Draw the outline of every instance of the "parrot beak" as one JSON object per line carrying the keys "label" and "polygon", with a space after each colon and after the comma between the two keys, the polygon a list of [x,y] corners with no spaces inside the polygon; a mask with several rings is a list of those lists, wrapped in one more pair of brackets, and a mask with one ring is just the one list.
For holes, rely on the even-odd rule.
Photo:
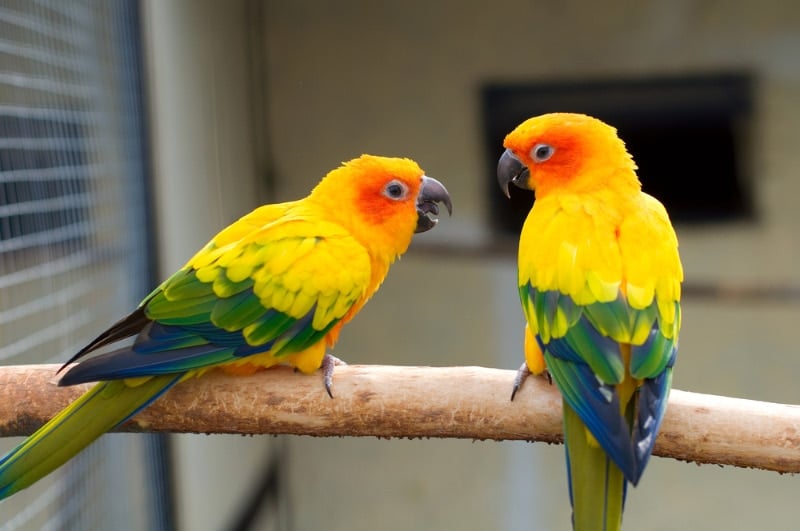
{"label": "parrot beak", "polygon": [[530,175],[528,168],[524,165],[510,149],[506,149],[498,161],[497,172],[497,178],[500,186],[506,197],[510,199],[509,183],[512,183],[518,187],[528,189],[527,183]]}
{"label": "parrot beak", "polygon": [[433,228],[438,222],[439,207],[438,203],[444,203],[450,216],[452,213],[452,203],[449,195],[445,187],[438,180],[423,175],[422,180],[422,184],[417,198],[416,205],[418,216],[417,226],[415,232],[418,233],[425,232]]}

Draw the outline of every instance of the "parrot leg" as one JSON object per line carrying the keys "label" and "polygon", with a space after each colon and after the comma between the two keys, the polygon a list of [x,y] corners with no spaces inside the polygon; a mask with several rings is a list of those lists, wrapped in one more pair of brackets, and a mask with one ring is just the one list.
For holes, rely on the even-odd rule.
{"label": "parrot leg", "polygon": [[347,365],[347,363],[340,359],[330,354],[325,353],[321,366],[325,388],[330,398],[333,398],[331,389],[334,370],[336,365]]}
{"label": "parrot leg", "polygon": [[[524,382],[532,373],[528,366],[526,361],[517,370],[513,385],[511,397],[511,401],[513,401],[517,393],[520,389]],[[552,385],[552,376],[549,371],[545,369],[542,374],[548,381],[548,383]]]}
{"label": "parrot leg", "polygon": [[513,401],[517,393],[520,389],[525,379],[532,373],[528,367],[526,362],[523,362],[521,366],[518,369],[516,373],[513,385],[511,397],[511,401]]}

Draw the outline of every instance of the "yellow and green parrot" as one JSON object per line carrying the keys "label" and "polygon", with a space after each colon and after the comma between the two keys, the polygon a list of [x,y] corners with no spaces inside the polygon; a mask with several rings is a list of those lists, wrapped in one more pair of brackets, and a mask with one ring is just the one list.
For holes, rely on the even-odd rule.
{"label": "yellow and green parrot", "polygon": [[441,202],[452,214],[452,202],[443,184],[427,176],[413,160],[363,155],[329,172],[306,198],[295,201],[259,207],[220,232],[179,270],[145,298],[137,309],[102,333],[65,364],[69,364],[102,347],[133,337],[133,344],[86,359],[71,367],[59,381],[59,385],[100,382],[0,460],[0,500],[24,489],[66,462],[99,436],[135,415],[175,384],[217,367],[236,374],[247,374],[278,364],[288,364],[308,374],[322,367],[328,395],[336,359],[325,352],[335,344],[343,325],[349,321],[378,289],[393,262],[406,251],[414,234],[435,227]]}
{"label": "yellow and green parrot", "polygon": [[627,483],[637,485],[650,457],[666,407],[676,356],[681,319],[680,300],[682,273],[677,238],[663,204],[641,191],[634,161],[614,128],[595,118],[580,114],[552,113],[527,119],[504,138],[505,151],[498,162],[498,182],[507,196],[509,184],[535,191],[535,201],[520,234],[518,262],[518,289],[527,324],[524,343],[525,359],[514,384],[512,399],[528,374],[548,373],[562,394],[566,457],[574,530],[620,530]]}

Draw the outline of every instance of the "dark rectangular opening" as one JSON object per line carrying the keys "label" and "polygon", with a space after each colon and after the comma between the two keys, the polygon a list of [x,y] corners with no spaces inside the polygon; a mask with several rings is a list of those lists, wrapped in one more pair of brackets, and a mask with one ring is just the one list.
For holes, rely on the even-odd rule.
{"label": "dark rectangular opening", "polygon": [[[704,223],[749,219],[754,216],[750,177],[745,164],[749,125],[753,102],[753,79],[747,74],[733,73],[715,75],[619,80],[512,83],[489,83],[482,88],[482,108],[488,171],[494,176],[505,135],[527,118],[550,112],[576,112],[592,115],[616,127],[637,164],[644,191],[658,198],[666,207],[675,223]],[[532,204],[532,193],[512,188],[511,203],[499,191],[493,179],[488,179],[491,221],[498,232],[517,234]]]}

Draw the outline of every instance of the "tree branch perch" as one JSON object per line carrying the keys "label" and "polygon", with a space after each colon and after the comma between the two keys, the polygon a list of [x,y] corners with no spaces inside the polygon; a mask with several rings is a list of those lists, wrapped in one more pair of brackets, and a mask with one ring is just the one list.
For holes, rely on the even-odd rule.
{"label": "tree branch perch", "polygon": [[[285,368],[275,368],[247,377],[232,376],[216,371],[178,385],[122,427],[120,431],[264,434],[285,434],[327,436],[427,437],[561,442],[561,400],[557,389],[540,378],[528,378],[514,402],[509,401],[514,371],[477,367],[413,367],[358,365],[337,367],[334,379],[334,399],[328,398],[319,375],[306,376]],[[800,406],[761,402],[673,390],[654,454],[689,461],[766,469],[786,473],[800,473]],[[28,435],[91,386],[57,387],[56,364],[0,367],[0,437]]]}

